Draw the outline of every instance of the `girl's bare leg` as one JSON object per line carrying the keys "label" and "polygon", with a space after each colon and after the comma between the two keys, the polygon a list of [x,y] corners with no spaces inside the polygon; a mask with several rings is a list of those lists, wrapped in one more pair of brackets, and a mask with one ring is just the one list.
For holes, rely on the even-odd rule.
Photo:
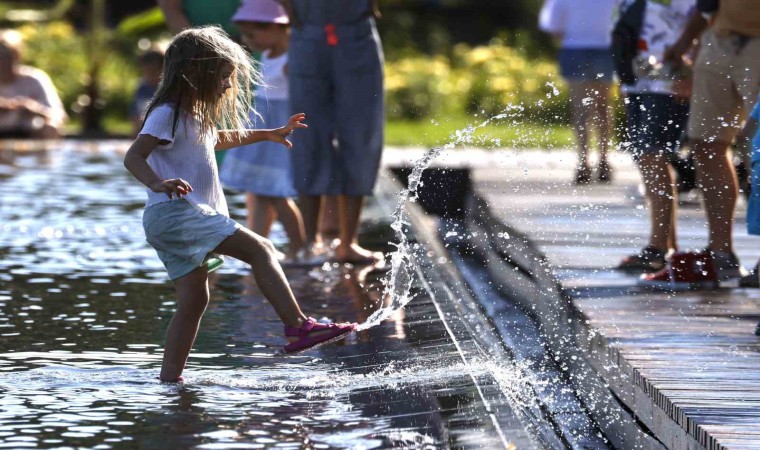
{"label": "girl's bare leg", "polygon": [[303,220],[300,211],[294,201],[289,198],[273,198],[273,205],[277,215],[284,228],[289,240],[288,251],[287,257],[294,258],[297,254],[305,245],[305,234]]}
{"label": "girl's bare leg", "polygon": [[248,213],[247,227],[252,230],[260,236],[268,236],[271,230],[271,227],[276,217],[273,201],[271,197],[266,197],[248,193],[246,196],[246,202]]}
{"label": "girl's bare leg", "polygon": [[181,374],[184,368],[190,351],[194,342],[202,316],[209,302],[208,275],[205,267],[199,267],[187,275],[175,280],[175,285],[178,307],[169,325],[167,332],[162,366],[160,377],[161,381],[175,381]]}
{"label": "girl's bare leg", "polygon": [[302,312],[291,290],[287,280],[275,256],[276,251],[271,241],[243,228],[238,230],[224,241],[216,248],[214,252],[233,257],[249,264],[252,268],[254,277],[259,288],[267,300],[271,303],[281,320],[288,326],[299,327],[307,317]]}

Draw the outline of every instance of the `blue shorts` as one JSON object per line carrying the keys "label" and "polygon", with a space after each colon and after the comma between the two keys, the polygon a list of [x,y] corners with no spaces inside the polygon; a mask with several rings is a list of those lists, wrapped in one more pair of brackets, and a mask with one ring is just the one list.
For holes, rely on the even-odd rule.
{"label": "blue shorts", "polygon": [[145,210],[143,216],[143,225],[148,243],[154,248],[165,267],[171,280],[175,280],[190,273],[197,268],[205,265],[210,272],[220,267],[223,260],[221,255],[217,255],[211,252],[228,237],[241,227],[238,223],[207,206],[195,205],[183,198],[151,205]]}
{"label": "blue shorts", "polygon": [[681,139],[686,130],[689,112],[689,103],[680,101],[668,94],[647,93],[643,94],[628,94],[625,99],[625,106],[627,121],[627,145],[623,146],[633,155],[634,159],[645,153],[676,152],[679,148]]}
{"label": "blue shorts", "polygon": [[562,77],[569,81],[596,81],[611,82],[613,78],[614,67],[610,49],[588,48],[562,48],[559,53],[558,59],[560,70]]}

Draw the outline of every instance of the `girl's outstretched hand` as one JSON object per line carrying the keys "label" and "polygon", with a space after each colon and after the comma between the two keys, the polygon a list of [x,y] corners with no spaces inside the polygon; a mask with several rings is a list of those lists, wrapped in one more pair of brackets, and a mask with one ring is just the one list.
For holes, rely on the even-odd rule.
{"label": "girl's outstretched hand", "polygon": [[184,180],[178,178],[174,179],[162,180],[151,185],[150,189],[155,192],[160,193],[162,192],[167,194],[170,199],[174,198],[173,196],[180,198],[193,190],[189,183]]}
{"label": "girl's outstretched hand", "polygon": [[303,121],[307,116],[303,113],[299,113],[290,117],[287,124],[283,127],[272,130],[272,141],[283,144],[288,148],[292,148],[292,143],[287,139],[295,129],[302,128],[309,128]]}

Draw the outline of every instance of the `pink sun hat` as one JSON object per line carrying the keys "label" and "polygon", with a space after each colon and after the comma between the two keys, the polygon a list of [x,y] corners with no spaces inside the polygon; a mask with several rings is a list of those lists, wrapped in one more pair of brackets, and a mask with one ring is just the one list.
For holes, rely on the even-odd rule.
{"label": "pink sun hat", "polygon": [[232,18],[232,22],[253,22],[283,24],[289,24],[289,18],[285,10],[281,4],[274,0],[243,0],[241,5]]}

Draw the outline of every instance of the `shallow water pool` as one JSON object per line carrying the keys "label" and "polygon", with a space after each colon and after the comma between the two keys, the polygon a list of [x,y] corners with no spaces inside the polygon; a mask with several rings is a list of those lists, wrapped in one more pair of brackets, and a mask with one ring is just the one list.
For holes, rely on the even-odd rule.
{"label": "shallow water pool", "polygon": [[[79,143],[66,141],[46,151],[0,150],[0,355],[0,448],[377,448],[395,446],[432,447],[446,446],[485,447],[490,427],[472,387],[473,367],[463,367],[445,333],[429,324],[434,315],[433,307],[422,305],[395,313],[389,320],[342,343],[295,358],[276,355],[283,342],[280,322],[258,291],[246,266],[229,260],[212,278],[212,298],[186,371],[186,383],[177,386],[156,383],[161,361],[163,334],[175,307],[173,289],[156,255],[145,242],[141,224],[144,189],[126,173],[121,162],[125,143]],[[383,302],[378,273],[330,265],[285,270],[307,315],[338,320],[362,321]],[[242,195],[229,195],[232,215],[240,220],[244,212]],[[274,242],[283,241],[281,229],[275,229]]]}

